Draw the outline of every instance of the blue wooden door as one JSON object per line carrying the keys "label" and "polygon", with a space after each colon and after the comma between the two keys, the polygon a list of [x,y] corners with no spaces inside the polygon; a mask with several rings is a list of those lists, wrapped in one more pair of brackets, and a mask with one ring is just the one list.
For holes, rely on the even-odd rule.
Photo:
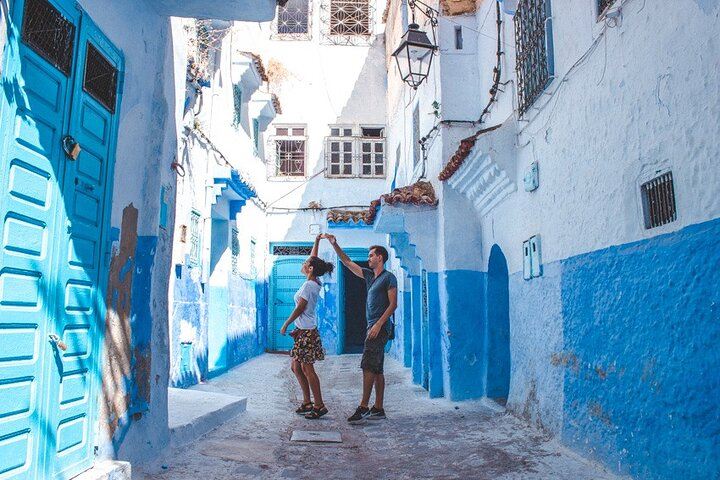
{"label": "blue wooden door", "polygon": [[[99,365],[104,321],[102,284],[107,275],[105,259],[110,191],[107,184],[111,175],[117,126],[116,107],[122,57],[73,1],[19,0],[13,2],[0,109],[2,136],[0,140],[0,188],[7,193],[0,198],[3,232],[0,253],[0,477],[5,478],[68,478],[92,466],[99,378]],[[68,156],[76,143],[82,147],[79,155]]]}
{"label": "blue wooden door", "polygon": [[[270,285],[270,303],[271,307],[270,318],[270,349],[278,351],[289,351],[293,344],[293,339],[288,335],[284,336],[280,335],[280,328],[295,308],[294,295],[307,278],[300,270],[307,256],[283,256],[277,258],[273,264]],[[291,326],[288,331],[295,327]]]}

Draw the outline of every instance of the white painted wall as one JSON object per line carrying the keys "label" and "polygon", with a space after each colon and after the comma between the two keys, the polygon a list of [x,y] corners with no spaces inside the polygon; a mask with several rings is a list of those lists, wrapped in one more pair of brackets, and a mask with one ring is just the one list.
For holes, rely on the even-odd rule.
{"label": "white painted wall", "polygon": [[[556,76],[527,118],[517,123],[516,160],[512,173],[518,190],[481,220],[485,266],[491,245],[498,243],[508,257],[510,273],[522,270],[521,241],[541,233],[544,263],[609,246],[646,238],[720,216],[720,200],[716,194],[720,180],[720,171],[715,164],[720,148],[713,140],[720,108],[717,100],[720,82],[716,74],[720,61],[720,46],[714,33],[719,25],[716,6],[692,0],[676,2],[661,13],[644,7],[642,2],[620,1],[622,16],[618,25],[597,22],[592,2],[553,1],[553,21]],[[399,184],[415,181],[419,175],[412,171],[409,140],[412,130],[412,108],[419,102],[422,137],[432,128],[430,102],[441,97],[442,120],[476,120],[487,102],[496,58],[495,2],[483,2],[476,13],[474,25],[466,16],[441,18],[438,26],[440,53],[434,75],[414,93],[408,87],[396,98],[389,98],[388,152],[393,156],[397,145],[403,145]],[[442,127],[442,135],[430,146],[427,176],[438,187],[437,174],[455,152],[461,139],[482,128],[502,123],[513,114],[516,102],[513,17],[503,14],[502,82],[512,81],[504,86],[483,125]],[[639,185],[663,168],[673,170],[679,219],[665,227],[644,230]],[[477,55],[465,55],[451,49],[456,25],[462,25],[467,38],[477,37]],[[539,161],[540,189],[531,193],[524,192],[521,179],[532,161]],[[396,91],[397,76],[389,75],[389,91]],[[490,140],[489,150],[502,148]],[[471,72],[475,62],[477,79]]]}
{"label": "white painted wall", "polygon": [[[298,213],[286,210],[306,207],[310,201],[318,202],[325,208],[359,206],[369,207],[370,202],[386,192],[384,179],[327,179],[322,171],[325,166],[325,137],[330,134],[329,126],[340,124],[351,126],[357,130],[361,126],[385,126],[385,60],[381,17],[385,3],[379,0],[375,5],[375,23],[373,39],[370,46],[323,45],[321,41],[320,2],[312,2],[311,40],[271,40],[271,26],[269,22],[256,24],[238,23],[237,48],[259,55],[270,78],[268,89],[278,96],[283,111],[267,129],[262,139],[263,148],[277,124],[305,124],[308,137],[306,173],[314,178],[296,180],[268,179],[266,173],[256,177],[259,196],[268,205],[269,241],[286,241],[313,240],[308,231],[308,223],[320,223],[324,230],[326,211]],[[390,162],[386,163],[386,171],[391,172]]]}

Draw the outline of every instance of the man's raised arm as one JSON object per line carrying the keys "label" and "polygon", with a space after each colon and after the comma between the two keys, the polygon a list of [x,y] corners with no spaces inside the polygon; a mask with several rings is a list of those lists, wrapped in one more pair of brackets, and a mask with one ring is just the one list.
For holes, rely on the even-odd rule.
{"label": "man's raised arm", "polygon": [[340,260],[352,273],[361,278],[364,278],[362,267],[352,261],[348,256],[341,248],[337,243],[337,240],[335,236],[330,234],[325,234],[325,236],[333,247]]}

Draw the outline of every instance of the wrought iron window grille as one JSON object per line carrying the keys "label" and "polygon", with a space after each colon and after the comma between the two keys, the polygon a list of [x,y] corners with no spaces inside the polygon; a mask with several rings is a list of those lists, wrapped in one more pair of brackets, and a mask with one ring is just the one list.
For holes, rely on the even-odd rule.
{"label": "wrought iron window grille", "polygon": [[272,248],[272,254],[278,256],[308,256],[312,253],[312,246],[302,246],[280,245],[274,245]]}
{"label": "wrought iron window grille", "polygon": [[239,275],[239,266],[238,268],[239,260],[240,248],[238,234],[239,236],[239,232],[237,228],[232,228],[231,233],[231,263],[232,275]]}
{"label": "wrought iron window grille", "polygon": [[375,16],[375,9],[372,0],[322,0],[320,7],[321,35],[321,43],[331,45],[369,46],[372,40],[373,20]]}
{"label": "wrought iron window grille", "polygon": [[306,151],[307,141],[306,130],[304,126],[278,126],[274,136],[269,137],[268,142],[268,177],[276,177],[302,179],[306,177]]}
{"label": "wrought iron window grille", "polygon": [[666,172],[641,185],[641,192],[645,229],[650,229],[670,223],[677,219],[677,213],[672,172]]}
{"label": "wrought iron window grille", "polygon": [[109,111],[114,114],[116,107],[117,90],[118,76],[118,70],[104,57],[100,51],[88,42],[83,83],[83,89],[87,92]]}
{"label": "wrought iron window grille", "polygon": [[189,266],[198,266],[200,263],[200,230],[201,214],[196,210],[192,210],[190,217],[190,239],[188,261]]}
{"label": "wrought iron window grille", "polygon": [[518,108],[522,119],[553,78],[554,70],[553,60],[551,10],[550,0],[520,0],[514,18],[516,53],[516,69],[518,88]]}
{"label": "wrought iron window grille", "polygon": [[278,5],[276,15],[272,22],[271,29],[271,39],[280,40],[309,40],[312,38],[311,29],[311,20],[312,4],[310,0],[290,0],[283,6]]}
{"label": "wrought iron window grille", "polygon": [[23,13],[22,30],[22,41],[67,76],[69,76],[72,68],[76,27],[46,0],[26,0]]}

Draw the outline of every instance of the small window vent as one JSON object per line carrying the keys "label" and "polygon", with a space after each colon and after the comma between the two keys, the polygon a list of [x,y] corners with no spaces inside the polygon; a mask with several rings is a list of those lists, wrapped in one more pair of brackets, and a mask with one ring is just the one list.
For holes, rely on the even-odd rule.
{"label": "small window vent", "polygon": [[672,172],[667,172],[641,185],[641,189],[645,228],[649,229],[664,225],[677,220],[677,215]]}

